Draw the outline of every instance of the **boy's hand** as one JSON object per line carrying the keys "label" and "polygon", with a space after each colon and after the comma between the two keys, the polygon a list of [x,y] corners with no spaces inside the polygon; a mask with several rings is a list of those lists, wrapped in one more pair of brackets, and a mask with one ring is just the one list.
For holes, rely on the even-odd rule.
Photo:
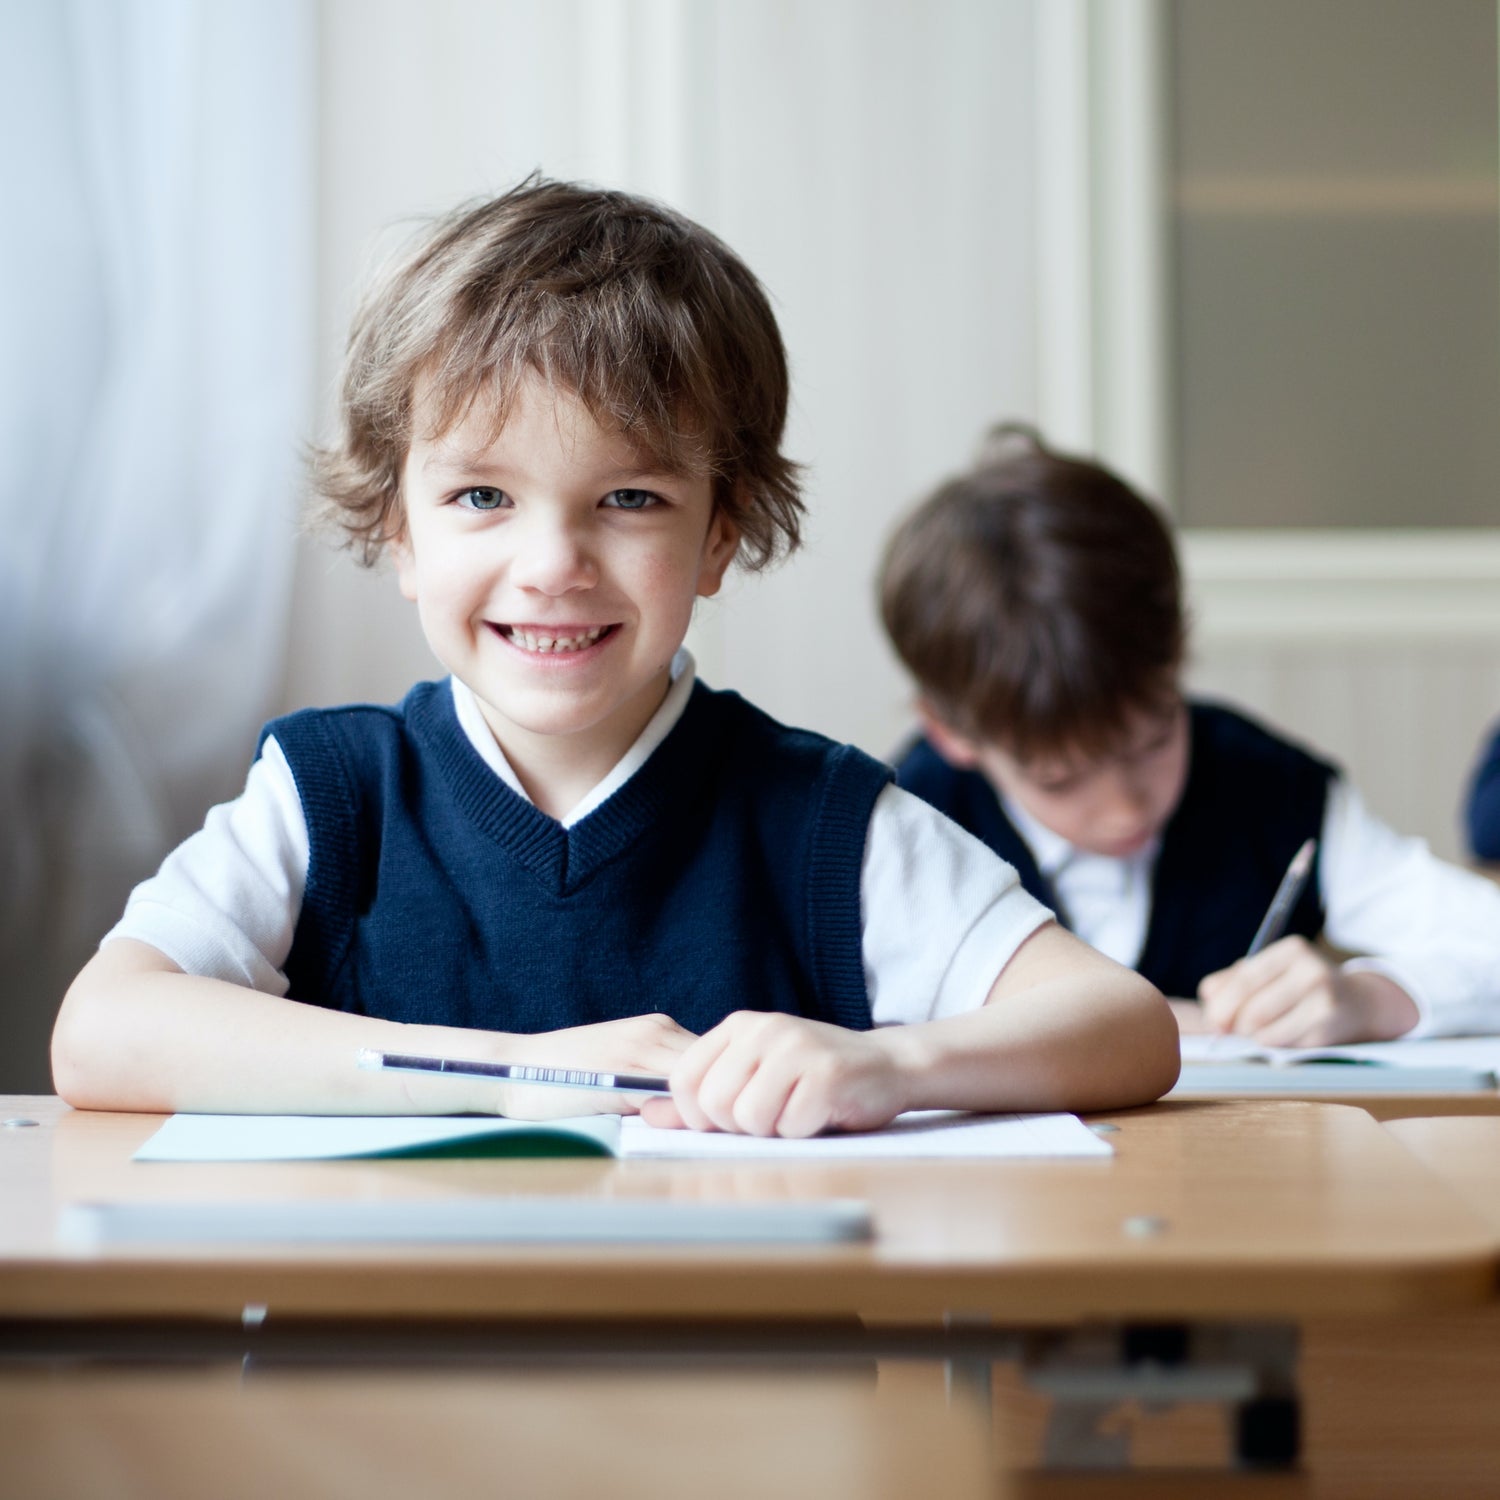
{"label": "boy's hand", "polygon": [[860,1032],[780,1013],[736,1012],[686,1049],[671,1074],[672,1097],[643,1100],[641,1115],[650,1124],[766,1136],[809,1137],[827,1129],[873,1129],[885,1125],[903,1109],[901,1077],[894,1052],[879,1032]]}
{"label": "boy's hand", "polygon": [[1374,972],[1344,972],[1300,936],[1282,938],[1257,954],[1203,979],[1199,991],[1207,1030],[1247,1036],[1266,1046],[1309,1047],[1394,1038],[1411,1029],[1420,1018],[1415,1004],[1402,988],[1385,976]]}
{"label": "boy's hand", "polygon": [[[669,1076],[682,1057],[699,1038],[664,1014],[650,1014],[510,1039],[503,1061],[591,1071]],[[642,1097],[586,1090],[506,1084],[501,1112],[509,1117],[538,1120],[594,1113],[635,1113]]]}
{"label": "boy's hand", "polygon": [[1180,1034],[1185,1035],[1197,1035],[1207,1033],[1214,1029],[1209,1026],[1205,1017],[1205,1008],[1199,1001],[1179,999],[1168,999],[1168,1006],[1177,1022]]}

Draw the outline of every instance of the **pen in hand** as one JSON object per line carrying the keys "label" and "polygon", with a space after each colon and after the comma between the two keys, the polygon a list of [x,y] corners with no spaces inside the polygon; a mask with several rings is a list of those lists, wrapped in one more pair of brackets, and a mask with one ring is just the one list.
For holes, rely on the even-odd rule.
{"label": "pen in hand", "polygon": [[1310,875],[1318,844],[1317,838],[1309,838],[1301,846],[1293,857],[1279,885],[1268,909],[1248,948],[1247,957],[1254,956],[1281,936]]}
{"label": "pen in hand", "polygon": [[[1247,950],[1246,958],[1253,957],[1281,937],[1310,876],[1318,845],[1317,838],[1308,838],[1296,851]],[[1209,1045],[1210,1052],[1216,1051],[1227,1032],[1219,1031]]]}

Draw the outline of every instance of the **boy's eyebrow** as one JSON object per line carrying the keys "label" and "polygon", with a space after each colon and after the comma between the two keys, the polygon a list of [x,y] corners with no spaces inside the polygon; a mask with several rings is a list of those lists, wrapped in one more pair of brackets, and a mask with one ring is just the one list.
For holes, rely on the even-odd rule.
{"label": "boy's eyebrow", "polygon": [[[497,460],[488,449],[467,450],[435,445],[420,463],[423,474],[448,474],[499,473],[506,472],[513,467],[502,459]],[[656,463],[649,454],[642,454],[637,460],[604,470],[593,476],[596,482],[616,487],[632,482],[651,480],[679,480],[686,477]]]}
{"label": "boy's eyebrow", "polygon": [[457,449],[435,444],[422,461],[421,468],[424,473],[468,471],[490,466],[490,456],[487,450],[480,449],[472,450]]}

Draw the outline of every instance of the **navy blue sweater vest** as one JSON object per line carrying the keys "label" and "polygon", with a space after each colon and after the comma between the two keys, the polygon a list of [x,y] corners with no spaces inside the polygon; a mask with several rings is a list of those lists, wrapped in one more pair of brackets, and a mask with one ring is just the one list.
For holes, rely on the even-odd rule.
{"label": "navy blue sweater vest", "polygon": [[861,1029],[871,1025],[862,961],[860,871],[869,816],[890,769],[857,750],[781,726],[734,694],[696,685],[681,719],[641,769],[601,806],[567,830],[501,781],[470,745],[457,721],[447,682],[418,684],[399,706],[302,711],[268,724],[290,764],[309,825],[308,883],[286,970],[291,998],[400,1021],[534,1032],[660,1011],[700,1034],[736,1009],[779,1010]]}
{"label": "navy blue sweater vest", "polygon": [[[1148,931],[1137,969],[1168,996],[1195,998],[1200,980],[1244,956],[1294,853],[1305,839],[1320,834],[1333,766],[1282,739],[1239,713],[1217,705],[1192,703],[1189,776],[1182,799],[1166,827],[1154,873]],[[1027,890],[1067,920],[1031,851],[1008,818],[988,780],[977,771],[957,769],[942,759],[925,739],[917,739],[898,764],[897,782],[945,813],[1016,867]],[[1325,923],[1315,871],[1288,923],[1287,932],[1315,938]]]}

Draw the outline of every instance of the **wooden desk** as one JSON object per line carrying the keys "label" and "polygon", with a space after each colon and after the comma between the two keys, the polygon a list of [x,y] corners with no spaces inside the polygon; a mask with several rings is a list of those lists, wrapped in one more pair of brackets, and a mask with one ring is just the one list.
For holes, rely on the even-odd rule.
{"label": "wooden desk", "polygon": [[[561,1321],[608,1342],[631,1322],[659,1335],[734,1325],[773,1352],[809,1328],[833,1353],[861,1354],[859,1338],[839,1342],[839,1320],[860,1320],[867,1359],[909,1350],[976,1366],[1014,1357],[1034,1384],[1053,1392],[1052,1455],[1108,1456],[1101,1417],[1118,1402],[1238,1391],[1250,1401],[1291,1395],[1296,1325],[1310,1318],[1396,1318],[1470,1307],[1491,1294],[1495,1234],[1382,1127],[1357,1108],[1285,1102],[1172,1103],[1101,1118],[1117,1151],[1113,1161],[885,1162],[786,1165],[571,1161],[406,1161],[233,1165],[131,1163],[129,1155],[160,1123],[158,1117],[76,1114],[53,1100],[0,1099],[0,1121],[30,1116],[37,1126],[0,1128],[0,1351],[39,1330],[107,1330],[128,1319],[157,1333],[203,1327],[255,1341],[314,1319],[350,1330],[391,1319],[404,1331],[536,1328],[547,1338]],[[857,1198],[871,1203],[878,1234],[873,1245],[771,1248],[415,1247],[119,1248],[80,1256],[57,1242],[58,1213],[71,1201],[130,1198],[437,1197],[467,1193],[633,1195],[722,1199]]]}
{"label": "wooden desk", "polygon": [[[1308,1464],[1317,1496],[1353,1500],[1405,1500],[1409,1496],[1442,1496],[1446,1500],[1487,1500],[1496,1493],[1500,1451],[1500,1299],[1484,1307],[1367,1324],[1348,1320],[1314,1321],[1304,1326],[1302,1376],[1305,1395]],[[1450,1115],[1439,1118],[1399,1118],[1382,1127],[1491,1226],[1500,1260],[1500,1118]]]}
{"label": "wooden desk", "polygon": [[0,1372],[0,1500],[92,1500],[101,1496],[164,1500],[402,1500],[476,1496],[591,1497],[614,1500],[761,1500],[774,1495],[823,1500],[999,1499],[980,1410],[945,1401],[941,1388],[885,1390],[870,1377],[813,1372],[516,1371],[289,1371],[243,1378],[236,1366],[184,1371],[10,1373]]}
{"label": "wooden desk", "polygon": [[1390,1124],[1386,1130],[1437,1175],[1445,1180],[1500,1235],[1500,1118],[1446,1118],[1403,1119]]}
{"label": "wooden desk", "polygon": [[[1075,1323],[1078,1319],[1295,1318],[1305,1315],[1383,1315],[1470,1303],[1488,1295],[1492,1273],[1488,1229],[1360,1109],[1282,1102],[1168,1103],[1104,1118],[1117,1154],[1112,1161],[933,1161],[708,1165],[698,1162],[399,1160],[297,1164],[131,1163],[129,1156],[161,1123],[157,1116],[78,1113],[53,1100],[0,1098],[0,1119],[36,1118],[35,1128],[0,1127],[0,1318],[240,1318],[247,1303],[287,1316],[337,1318],[830,1319],[934,1323],[955,1312],[1020,1327]],[[871,1203],[878,1233],[874,1244],[777,1249],[338,1246],[117,1248],[81,1256],[58,1245],[57,1216],[66,1203],[93,1199],[437,1197],[470,1193],[686,1197],[722,1200],[856,1198]]]}

